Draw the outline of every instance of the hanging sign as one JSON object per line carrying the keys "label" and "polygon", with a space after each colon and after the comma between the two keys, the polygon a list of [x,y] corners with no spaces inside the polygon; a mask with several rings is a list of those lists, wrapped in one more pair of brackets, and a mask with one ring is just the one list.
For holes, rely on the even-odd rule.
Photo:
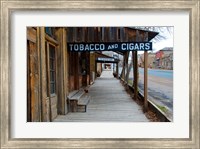
{"label": "hanging sign", "polygon": [[105,42],[89,43],[83,42],[85,43],[67,43],[67,46],[70,51],[76,52],[93,51],[147,51],[152,50],[152,42]]}
{"label": "hanging sign", "polygon": [[115,61],[115,59],[113,58],[108,58],[98,57],[97,60],[100,61]]}
{"label": "hanging sign", "polygon": [[98,57],[96,60],[96,62],[105,63],[117,63],[119,61],[117,59],[113,58],[112,58]]}

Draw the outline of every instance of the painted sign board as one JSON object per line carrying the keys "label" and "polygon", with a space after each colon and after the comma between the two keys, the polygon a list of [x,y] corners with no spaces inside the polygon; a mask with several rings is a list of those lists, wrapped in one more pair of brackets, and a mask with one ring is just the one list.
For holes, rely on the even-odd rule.
{"label": "painted sign board", "polygon": [[113,58],[100,58],[100,57],[96,59],[99,61],[115,61],[115,59]]}
{"label": "painted sign board", "polygon": [[98,57],[96,60],[96,62],[107,63],[117,63],[119,61],[113,58],[110,58]]}
{"label": "painted sign board", "polygon": [[75,52],[92,51],[147,51],[152,50],[152,42],[101,42],[91,43],[81,42],[79,43],[67,43],[67,46],[69,50]]}

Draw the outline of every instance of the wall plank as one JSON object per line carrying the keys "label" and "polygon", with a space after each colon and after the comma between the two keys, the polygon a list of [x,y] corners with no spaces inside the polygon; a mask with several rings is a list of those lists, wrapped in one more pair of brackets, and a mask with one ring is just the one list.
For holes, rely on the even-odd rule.
{"label": "wall plank", "polygon": [[30,41],[28,46],[29,46],[28,50],[29,50],[29,68],[28,72],[29,74],[29,78],[30,98],[30,102],[29,102],[31,105],[31,116],[30,121],[35,122],[36,122],[40,121],[39,106],[39,81],[38,64],[38,58],[36,44]]}

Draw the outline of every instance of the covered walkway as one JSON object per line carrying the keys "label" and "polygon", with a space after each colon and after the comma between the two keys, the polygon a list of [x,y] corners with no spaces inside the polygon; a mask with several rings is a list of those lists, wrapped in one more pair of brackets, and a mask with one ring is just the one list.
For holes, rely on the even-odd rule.
{"label": "covered walkway", "polygon": [[58,115],[54,122],[147,122],[149,121],[144,114],[141,107],[135,103],[133,99],[131,99],[130,95],[126,93],[125,89],[124,88],[118,79],[114,78],[112,74],[112,71],[103,71],[101,75],[101,77],[96,79],[94,84],[90,86],[88,95],[89,93],[91,97],[91,98],[90,102],[87,107],[87,112],[83,112],[70,113],[66,115]]}

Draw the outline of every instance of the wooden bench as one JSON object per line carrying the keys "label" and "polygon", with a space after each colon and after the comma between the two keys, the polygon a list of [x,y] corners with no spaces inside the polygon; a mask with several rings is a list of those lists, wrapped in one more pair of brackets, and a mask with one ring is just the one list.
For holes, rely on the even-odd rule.
{"label": "wooden bench", "polygon": [[[78,100],[78,110],[77,108],[78,112],[86,112],[87,110],[87,106],[89,102],[91,97],[86,93]],[[84,107],[84,111],[81,111],[81,107]]]}
{"label": "wooden bench", "polygon": [[[87,110],[87,106],[90,100],[90,95],[89,97],[88,93],[86,93],[84,89],[79,89],[81,90],[75,90],[69,93],[68,97],[69,103],[70,112],[86,112]],[[82,107],[84,107],[84,110],[82,110]]]}

